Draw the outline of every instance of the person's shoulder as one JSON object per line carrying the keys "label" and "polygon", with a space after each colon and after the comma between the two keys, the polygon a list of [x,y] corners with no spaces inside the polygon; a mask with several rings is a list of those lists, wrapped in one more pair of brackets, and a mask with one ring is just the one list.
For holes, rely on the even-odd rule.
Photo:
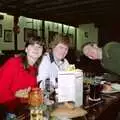
{"label": "person's shoulder", "polygon": [[19,56],[12,56],[14,57],[10,57],[7,62],[10,63],[15,63],[13,64],[17,63],[20,63],[21,59],[21,57]]}
{"label": "person's shoulder", "polygon": [[[114,41],[113,42],[110,42],[106,44],[103,49],[104,51],[108,56],[110,56],[110,54],[116,54],[116,52],[120,50],[120,43]],[[109,55],[108,54],[109,54]]]}
{"label": "person's shoulder", "polygon": [[13,57],[8,58],[8,60],[4,62],[5,63],[1,66],[4,70],[4,68],[7,69],[5,68],[15,69],[19,67],[17,66],[21,66],[21,61],[20,57],[16,57],[12,56]]}
{"label": "person's shoulder", "polygon": [[49,59],[49,53],[48,52],[44,53],[44,54],[42,58],[43,59]]}
{"label": "person's shoulder", "polygon": [[45,52],[43,56],[44,57],[50,56],[49,55],[49,53],[47,52]]}
{"label": "person's shoulder", "polygon": [[115,46],[120,46],[120,43],[115,41],[113,41],[108,43],[104,46],[107,47],[115,47],[113,46],[117,47]]}
{"label": "person's shoulder", "polygon": [[49,53],[47,52],[45,53],[44,54],[42,58],[41,62],[49,62],[50,60]]}

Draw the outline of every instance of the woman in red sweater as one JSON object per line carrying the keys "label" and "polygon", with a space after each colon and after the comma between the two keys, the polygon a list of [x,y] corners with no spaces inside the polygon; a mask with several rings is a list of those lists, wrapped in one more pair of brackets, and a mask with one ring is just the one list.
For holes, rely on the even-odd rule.
{"label": "woman in red sweater", "polygon": [[28,89],[34,87],[38,86],[37,85],[36,74],[37,76],[37,66],[39,63],[42,56],[43,46],[43,44],[40,38],[39,37],[31,36],[26,43],[25,48],[25,52],[24,56],[23,54],[16,56],[15,56],[11,58],[1,67],[0,72],[0,104],[4,104],[8,106],[6,107],[12,106],[12,107],[14,106],[10,104],[15,102],[11,102],[16,100],[17,99],[15,95],[17,90],[18,91],[22,89]]}

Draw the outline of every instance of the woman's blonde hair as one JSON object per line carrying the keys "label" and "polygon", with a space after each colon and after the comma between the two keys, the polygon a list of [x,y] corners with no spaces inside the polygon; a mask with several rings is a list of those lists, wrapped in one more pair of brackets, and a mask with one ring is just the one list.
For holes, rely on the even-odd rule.
{"label": "woman's blonde hair", "polygon": [[50,48],[53,48],[60,43],[67,45],[69,48],[70,44],[70,40],[69,36],[62,34],[55,34],[55,37],[54,35],[53,40],[50,44]]}

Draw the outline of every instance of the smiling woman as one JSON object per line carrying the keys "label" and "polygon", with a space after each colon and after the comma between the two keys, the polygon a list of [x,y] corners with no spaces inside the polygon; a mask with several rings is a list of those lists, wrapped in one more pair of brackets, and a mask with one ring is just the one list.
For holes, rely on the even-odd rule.
{"label": "smiling woman", "polygon": [[22,54],[9,58],[4,64],[1,68],[2,72],[0,72],[0,103],[6,105],[9,110],[12,111],[14,108],[15,110],[16,105],[20,103],[19,102],[16,96],[16,92],[19,93],[19,90],[28,91],[28,89],[35,87],[37,87],[37,82],[36,78],[37,72],[37,67],[41,59],[42,55],[43,47],[43,43],[40,38],[35,36],[31,36],[30,38],[29,36],[29,41],[26,42],[25,48],[25,52],[26,53]]}

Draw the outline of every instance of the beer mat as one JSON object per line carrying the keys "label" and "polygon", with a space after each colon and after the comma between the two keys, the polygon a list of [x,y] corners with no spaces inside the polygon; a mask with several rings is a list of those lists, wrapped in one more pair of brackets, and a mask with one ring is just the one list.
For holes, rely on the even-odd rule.
{"label": "beer mat", "polygon": [[84,109],[80,107],[75,107],[72,109],[67,107],[63,104],[64,105],[60,105],[54,110],[53,111],[51,114],[51,116],[64,117],[70,118],[74,118],[86,115],[87,113],[88,112]]}

